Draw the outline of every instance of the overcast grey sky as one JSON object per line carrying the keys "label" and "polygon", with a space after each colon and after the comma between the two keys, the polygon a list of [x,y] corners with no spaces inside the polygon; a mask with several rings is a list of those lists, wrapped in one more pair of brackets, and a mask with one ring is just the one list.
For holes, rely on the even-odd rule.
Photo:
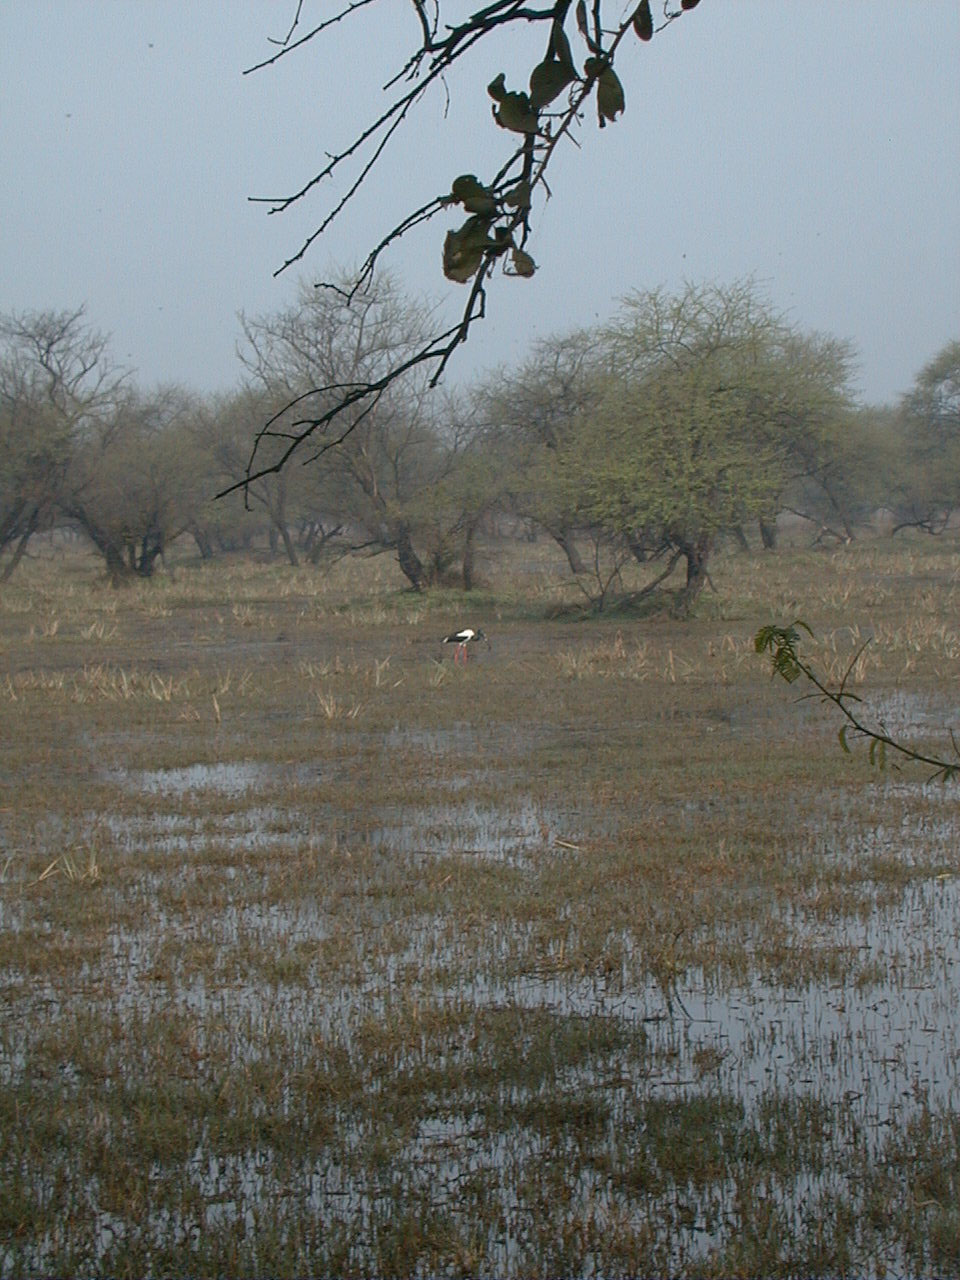
{"label": "overcast grey sky", "polygon": [[[523,353],[529,339],[607,317],[625,290],[756,274],[772,301],[800,325],[851,339],[861,354],[861,389],[868,400],[891,400],[943,344],[960,336],[960,9],[958,0],[707,0],[645,46],[634,41],[617,63],[627,91],[627,114],[601,134],[591,118],[555,167],[550,200],[530,247],[541,269],[532,281],[499,280],[491,291],[487,318],[455,364],[455,378]],[[408,0],[380,0],[362,17],[254,76],[241,74],[291,22],[297,0],[3,0],[0,11],[0,311],[87,306],[90,322],[113,335],[115,358],[138,369],[143,382],[175,381],[206,391],[236,381],[237,311],[272,311],[290,300],[297,275],[272,276],[327,209],[328,191],[291,214],[270,217],[247,196],[284,194],[300,186],[380,105],[374,89],[417,38]],[[461,171],[491,177],[506,141],[491,121],[486,82],[537,60],[537,46],[481,47],[470,76],[452,81],[453,107],[445,118],[442,94],[422,102],[413,126],[356,210],[304,260],[302,275],[321,279],[336,262],[355,262],[404,211],[444,190]],[[440,222],[392,259],[411,288],[462,306],[463,289],[442,280]],[[305,27],[334,10],[330,2],[304,0]]]}

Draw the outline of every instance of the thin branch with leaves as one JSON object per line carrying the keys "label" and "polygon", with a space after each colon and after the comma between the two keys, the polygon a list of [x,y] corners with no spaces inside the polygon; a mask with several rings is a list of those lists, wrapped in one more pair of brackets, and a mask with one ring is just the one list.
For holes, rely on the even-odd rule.
{"label": "thin branch with leaves", "polygon": [[836,688],[832,688],[820,678],[809,663],[800,656],[801,631],[813,636],[812,629],[803,621],[798,619],[785,628],[769,624],[758,631],[753,642],[758,654],[768,653],[771,658],[773,674],[792,684],[802,677],[814,687],[816,692],[804,696],[815,697],[836,707],[845,719],[837,735],[844,753],[851,754],[850,739],[869,741],[869,762],[881,770],[887,763],[887,751],[894,752],[896,757],[933,767],[934,771],[928,780],[944,782],[960,778],[960,745],[952,730],[948,730],[953,754],[950,760],[916,750],[895,739],[881,727],[874,727],[867,724],[857,708],[863,701],[847,687],[857,662],[869,643],[869,639],[862,644],[853,656]]}
{"label": "thin branch with leaves", "polygon": [[[455,206],[467,216],[460,226],[445,233],[441,264],[446,279],[471,286],[458,322],[426,342],[416,354],[397,363],[382,378],[367,384],[317,386],[309,394],[335,400],[322,414],[297,420],[294,433],[285,432],[282,456],[261,467],[259,447],[275,433],[275,420],[266,424],[256,436],[241,487],[282,468],[299,447],[315,436],[311,451],[315,457],[341,444],[354,427],[338,420],[420,365],[430,369],[430,385],[436,387],[455,351],[467,341],[473,325],[486,314],[486,290],[498,266],[506,276],[531,277],[538,268],[528,249],[536,201],[551,198],[547,173],[561,139],[572,140],[589,99],[594,97],[599,127],[615,122],[626,108],[625,90],[613,66],[621,44],[631,31],[644,43],[699,2],[682,0],[678,9],[664,3],[660,25],[655,25],[650,0],[641,0],[630,13],[608,20],[613,0],[566,0],[535,6],[520,0],[493,0],[460,22],[444,23],[442,0],[412,0],[420,40],[384,87],[393,94],[385,108],[298,190],[284,197],[255,198],[269,205],[269,214],[284,212],[355,160],[360,172],[276,275],[300,261],[319,237],[348,209],[358,192],[369,182],[418,102],[433,85],[446,86],[446,75],[483,41],[532,25],[546,28],[543,58],[530,72],[528,89],[510,89],[502,72],[487,85],[496,125],[515,140],[495,175],[485,183],[470,172],[454,178],[447,193],[436,196],[399,219],[368,253],[347,293],[348,302],[371,286],[382,254],[409,233]],[[369,0],[351,0],[306,33],[299,34],[302,0],[284,39],[275,53],[248,69],[248,74],[271,66],[368,7]],[[575,59],[574,44],[584,51]]]}

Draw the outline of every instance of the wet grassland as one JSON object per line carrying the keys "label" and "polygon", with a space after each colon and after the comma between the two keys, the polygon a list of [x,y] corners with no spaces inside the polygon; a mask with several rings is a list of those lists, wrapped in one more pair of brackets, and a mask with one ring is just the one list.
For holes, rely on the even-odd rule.
{"label": "wet grassland", "polygon": [[[507,1275],[960,1275],[960,792],[913,769],[876,774],[862,752],[840,751],[835,714],[772,679],[751,645],[760,624],[803,616],[817,632],[808,652],[836,678],[869,635],[853,678],[867,708],[898,737],[943,748],[960,722],[960,570],[955,542],[921,542],[722,558],[695,620],[558,617],[554,566],[503,554],[499,593],[405,595],[384,561],[311,572],[265,566],[181,567],[174,578],[111,592],[88,564],[31,563],[0,597],[0,1273]],[[482,626],[492,639],[457,666],[438,638],[459,625]]]}

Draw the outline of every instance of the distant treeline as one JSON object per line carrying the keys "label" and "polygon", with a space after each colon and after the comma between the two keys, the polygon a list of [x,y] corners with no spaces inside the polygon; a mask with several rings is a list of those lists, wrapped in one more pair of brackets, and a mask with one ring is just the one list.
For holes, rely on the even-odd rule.
{"label": "distant treeline", "polygon": [[[775,545],[778,518],[789,512],[811,521],[818,537],[850,540],[883,508],[892,533],[906,526],[939,533],[960,501],[960,341],[951,342],[918,373],[913,389],[895,405],[865,406],[850,390],[856,352],[844,341],[791,326],[761,297],[752,281],[629,294],[609,323],[536,342],[517,362],[456,393],[430,389],[417,370],[363,409],[337,419],[337,444],[320,435],[273,472],[298,424],[322,416],[337,388],[370,381],[423,339],[430,310],[386,276],[350,305],[336,292],[303,286],[294,305],[274,315],[242,319],[241,376],[229,394],[201,396],[175,386],[146,391],[112,361],[107,339],[89,325],[84,310],[0,316],[0,577],[11,576],[35,535],[58,528],[77,530],[102,557],[111,581],[150,575],[171,543],[189,537],[203,559],[268,545],[295,565],[352,553],[391,552],[413,589],[454,581],[470,590],[480,573],[485,529],[554,538],[593,607],[601,608],[619,592],[627,564],[657,562],[653,583],[669,571],[681,574],[673,606],[683,612],[704,585],[711,553],[723,536]],[[245,478],[259,432],[254,472],[267,472],[225,497],[214,496]]]}

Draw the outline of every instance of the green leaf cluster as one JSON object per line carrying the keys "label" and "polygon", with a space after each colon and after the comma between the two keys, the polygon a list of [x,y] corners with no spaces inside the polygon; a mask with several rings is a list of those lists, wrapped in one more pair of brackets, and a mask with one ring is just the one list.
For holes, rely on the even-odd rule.
{"label": "green leaf cluster", "polygon": [[[792,685],[802,674],[804,670],[799,660],[798,649],[801,637],[798,628],[802,628],[809,636],[814,635],[811,629],[801,618],[786,627],[770,625],[761,628],[757,633],[754,640],[755,652],[760,655],[769,653],[772,661],[773,673]],[[841,745],[847,750],[846,744],[842,740]]]}
{"label": "green leaf cluster", "polygon": [[[594,404],[561,450],[561,463],[595,521],[626,535],[639,528],[658,528],[670,541],[694,543],[763,514],[774,504],[785,474],[779,427],[788,362],[784,346],[785,330],[749,283],[730,286],[690,286],[675,297],[658,290],[627,296],[614,320],[598,332]],[[794,410],[803,408],[799,389]]]}

